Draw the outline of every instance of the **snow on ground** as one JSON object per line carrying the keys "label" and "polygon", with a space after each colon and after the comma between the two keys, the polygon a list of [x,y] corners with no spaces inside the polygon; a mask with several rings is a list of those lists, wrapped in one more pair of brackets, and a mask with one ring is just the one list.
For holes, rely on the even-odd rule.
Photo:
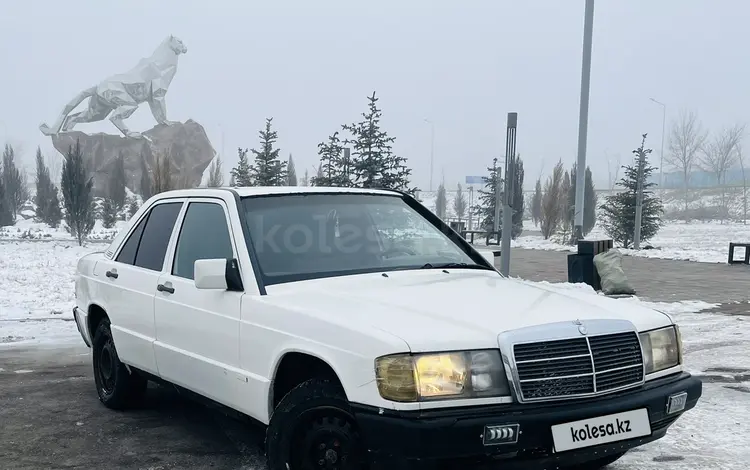
{"label": "snow on ground", "polygon": [[[639,251],[628,249],[620,249],[624,254],[643,257],[694,261],[710,263],[727,263],[729,242],[750,242],[750,224],[746,225],[739,223],[726,223],[722,224],[717,221],[704,223],[698,222],[689,223],[679,222],[667,222],[653,238],[645,242],[641,246],[653,246],[653,249],[643,249]],[[575,246],[565,245],[554,239],[544,240],[541,235],[530,230],[526,230],[530,235],[521,234],[519,238],[513,241],[512,246],[521,248],[576,252]],[[590,239],[609,238],[598,225],[586,238]],[[745,255],[743,249],[738,249],[735,258],[741,258]],[[525,221],[523,226],[531,226],[530,221]]]}
{"label": "snow on ground", "polygon": [[71,241],[38,241],[20,240],[18,241],[0,241],[0,317],[0,347],[48,343],[74,343],[82,341],[73,321],[72,310],[74,306],[74,273],[77,261],[80,257],[90,252],[103,250],[107,245],[103,243],[92,243],[82,247]]}
{"label": "snow on ground", "polygon": [[[32,219],[18,220],[16,225],[0,227],[0,240],[60,240],[69,241],[74,239],[62,225],[56,228],[51,228],[46,223],[36,222]],[[88,238],[91,241],[108,241],[112,240],[119,230],[127,225],[127,221],[117,221],[114,227],[108,229],[103,227],[101,220],[96,220],[94,228]]]}
{"label": "snow on ground", "polygon": [[[635,297],[614,300],[618,302],[636,302],[669,314],[680,324],[685,348],[686,369],[704,377],[704,394],[697,408],[685,414],[670,430],[665,438],[628,454],[611,469],[616,470],[664,469],[685,470],[712,469],[746,469],[750,454],[746,436],[750,435],[750,345],[749,317],[723,315],[709,312],[715,305],[699,301],[669,303],[645,302]],[[105,249],[105,243],[92,243],[80,248],[73,241],[58,240],[46,241],[6,240],[0,243],[0,347],[28,346],[51,347],[83,343],[71,317],[74,304],[74,272],[78,258],[88,253]],[[543,282],[547,286],[565,290],[571,289],[597,295],[588,285]]]}

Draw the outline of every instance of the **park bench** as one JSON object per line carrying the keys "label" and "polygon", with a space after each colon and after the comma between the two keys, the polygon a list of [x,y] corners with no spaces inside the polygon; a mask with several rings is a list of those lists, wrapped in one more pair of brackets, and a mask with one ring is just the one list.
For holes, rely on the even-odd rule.
{"label": "park bench", "polygon": [[[750,243],[744,243],[730,242],[729,247],[728,264],[745,264],[750,265]],[[744,259],[734,259],[735,248],[740,247],[745,249]]]}
{"label": "park bench", "polygon": [[[461,235],[463,238],[468,240],[471,244],[475,244],[475,235],[479,234],[484,235],[485,241],[485,246],[494,245],[500,245],[501,231],[493,232],[495,231],[477,230],[462,230]],[[494,235],[495,242],[491,243],[490,238]],[[470,240],[466,238],[468,234],[470,236]]]}

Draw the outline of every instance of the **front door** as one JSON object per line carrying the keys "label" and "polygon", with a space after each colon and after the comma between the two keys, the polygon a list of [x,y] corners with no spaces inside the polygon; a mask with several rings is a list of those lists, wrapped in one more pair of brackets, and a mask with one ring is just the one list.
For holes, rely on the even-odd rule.
{"label": "front door", "polygon": [[173,255],[169,261],[167,270],[159,279],[159,289],[155,296],[156,340],[154,347],[160,375],[165,379],[199,393],[225,405],[232,406],[237,400],[235,391],[246,376],[239,371],[239,336],[240,304],[243,293],[223,290],[199,290],[194,285],[194,262],[199,259],[236,258],[237,252],[225,204],[221,199],[202,198],[189,200],[180,228]]}

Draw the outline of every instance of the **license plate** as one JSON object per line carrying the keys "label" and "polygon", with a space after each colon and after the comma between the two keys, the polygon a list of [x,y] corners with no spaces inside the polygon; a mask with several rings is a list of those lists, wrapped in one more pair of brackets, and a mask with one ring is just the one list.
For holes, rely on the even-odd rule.
{"label": "license plate", "polygon": [[556,425],[551,427],[554,445],[556,452],[560,452],[646,436],[651,434],[650,422],[647,409],[636,410]]}

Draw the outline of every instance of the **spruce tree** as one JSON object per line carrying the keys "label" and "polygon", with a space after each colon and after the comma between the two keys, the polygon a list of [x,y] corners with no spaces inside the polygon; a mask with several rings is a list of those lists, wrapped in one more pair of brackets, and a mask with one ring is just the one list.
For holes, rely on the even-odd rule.
{"label": "spruce tree", "polygon": [[531,210],[532,220],[535,225],[539,225],[541,221],[542,205],[542,190],[541,177],[536,182],[535,191],[532,198],[532,205]]}
{"label": "spruce tree", "polygon": [[466,216],[467,206],[467,202],[466,197],[464,193],[460,184],[458,184],[457,190],[453,202],[453,208],[457,218],[460,226],[462,221]]}
{"label": "spruce tree", "polygon": [[60,206],[60,202],[58,194],[58,188],[52,183],[50,187],[49,199],[46,216],[47,218],[46,222],[50,227],[54,228],[58,227],[62,219],[62,211]]}
{"label": "spruce tree", "polygon": [[128,214],[129,218],[132,218],[138,210],[139,206],[137,198],[133,197],[130,201],[128,205]]}
{"label": "spruce tree", "polygon": [[322,142],[318,144],[318,153],[320,160],[317,175],[311,178],[311,186],[338,187],[350,187],[352,184],[348,171],[348,163],[346,160],[343,147],[337,132],[328,137],[328,142]]}
{"label": "spruce tree", "polygon": [[286,171],[287,171],[286,184],[288,186],[297,186],[298,184],[295,165],[291,154],[290,152],[289,158],[287,162],[287,166]]}
{"label": "spruce tree", "polygon": [[584,198],[583,230],[584,236],[588,235],[593,229],[596,223],[596,211],[598,199],[593,182],[592,173],[589,167],[587,166],[585,175]]}
{"label": "spruce tree", "polygon": [[259,131],[260,143],[260,150],[250,149],[255,156],[254,162],[251,166],[250,173],[252,178],[257,186],[284,186],[286,183],[286,167],[287,163],[279,160],[279,149],[273,147],[277,140],[277,132],[272,129],[272,122],[273,118],[267,118],[265,126],[263,130]]}
{"label": "spruce tree", "polygon": [[103,227],[108,229],[114,227],[117,220],[117,209],[114,202],[110,197],[107,197],[103,200],[101,212],[102,222]]}
{"label": "spruce tree", "polygon": [[52,181],[50,174],[49,169],[45,163],[39,146],[36,153],[36,192],[34,199],[36,218],[54,228],[58,226],[62,217],[58,195],[58,190]]}
{"label": "spruce tree", "polygon": [[248,150],[246,149],[238,148],[238,164],[230,172],[231,177],[230,186],[235,187],[244,187],[253,186],[253,182],[251,176],[251,168],[247,158]]}
{"label": "spruce tree", "polygon": [[498,185],[501,181],[501,170],[497,165],[498,159],[494,157],[492,166],[487,168],[489,175],[483,178],[484,184],[484,189],[479,189],[479,203],[475,205],[473,209],[479,220],[479,225],[483,230],[490,231],[494,229],[494,221],[497,196],[497,189]]}
{"label": "spruce tree", "polygon": [[442,181],[438,188],[435,203],[435,213],[440,219],[445,220],[446,216],[447,203],[446,190],[443,182]]}
{"label": "spruce tree", "polygon": [[47,214],[51,196],[50,191],[51,179],[48,168],[45,163],[40,147],[38,147],[36,153],[36,177],[35,179],[36,191],[33,202],[34,202],[36,215],[37,220],[47,223]]}
{"label": "spruce tree", "polygon": [[151,178],[144,154],[140,154],[140,169],[141,173],[140,184],[140,194],[144,202],[147,200],[154,194],[151,186]]}
{"label": "spruce tree", "polygon": [[601,221],[605,231],[616,243],[625,248],[629,248],[633,241],[634,235],[637,191],[638,183],[638,163],[642,161],[643,169],[642,194],[643,192],[642,207],[641,240],[646,240],[654,236],[661,227],[661,217],[663,213],[663,207],[660,199],[654,196],[652,189],[657,184],[650,181],[650,176],[656,170],[648,162],[648,156],[653,149],[645,149],[646,134],[643,134],[641,146],[632,152],[637,156],[635,164],[623,166],[625,173],[619,182],[624,191],[606,197],[606,202],[599,207],[602,212]]}
{"label": "spruce tree", "polygon": [[305,186],[305,187],[310,185],[310,181],[308,171],[309,170],[305,169],[304,175],[301,181],[301,186]]}
{"label": "spruce tree", "polygon": [[116,212],[118,212],[124,208],[125,204],[126,194],[127,178],[124,165],[125,159],[123,154],[120,152],[115,160],[112,172],[109,177],[107,195],[111,202]]}
{"label": "spruce tree", "polygon": [[394,154],[392,148],[395,138],[388,135],[380,126],[382,112],[377,105],[378,99],[374,91],[372,95],[368,97],[368,111],[362,114],[363,119],[359,122],[341,126],[342,129],[348,131],[352,137],[344,142],[352,145],[351,166],[351,172],[354,186],[365,188],[382,188],[395,189],[414,192],[417,188],[409,188],[411,171],[406,165],[406,159]]}
{"label": "spruce tree", "polygon": [[5,194],[4,197],[6,205],[10,211],[12,216],[12,223],[15,224],[20,209],[26,198],[27,191],[24,185],[24,180],[20,172],[15,163],[15,153],[13,148],[10,144],[6,144],[3,152],[2,165],[2,176]]}
{"label": "spruce tree", "polygon": [[77,139],[75,147],[71,146],[63,163],[61,185],[65,210],[65,219],[68,231],[74,236],[81,245],[94,227],[95,219],[95,208],[93,202],[93,179],[89,176],[84,163],[79,141]]}
{"label": "spruce tree", "polygon": [[222,187],[224,183],[224,179],[221,156],[217,156],[215,160],[211,164],[209,168],[209,174],[207,183],[207,187]]}

